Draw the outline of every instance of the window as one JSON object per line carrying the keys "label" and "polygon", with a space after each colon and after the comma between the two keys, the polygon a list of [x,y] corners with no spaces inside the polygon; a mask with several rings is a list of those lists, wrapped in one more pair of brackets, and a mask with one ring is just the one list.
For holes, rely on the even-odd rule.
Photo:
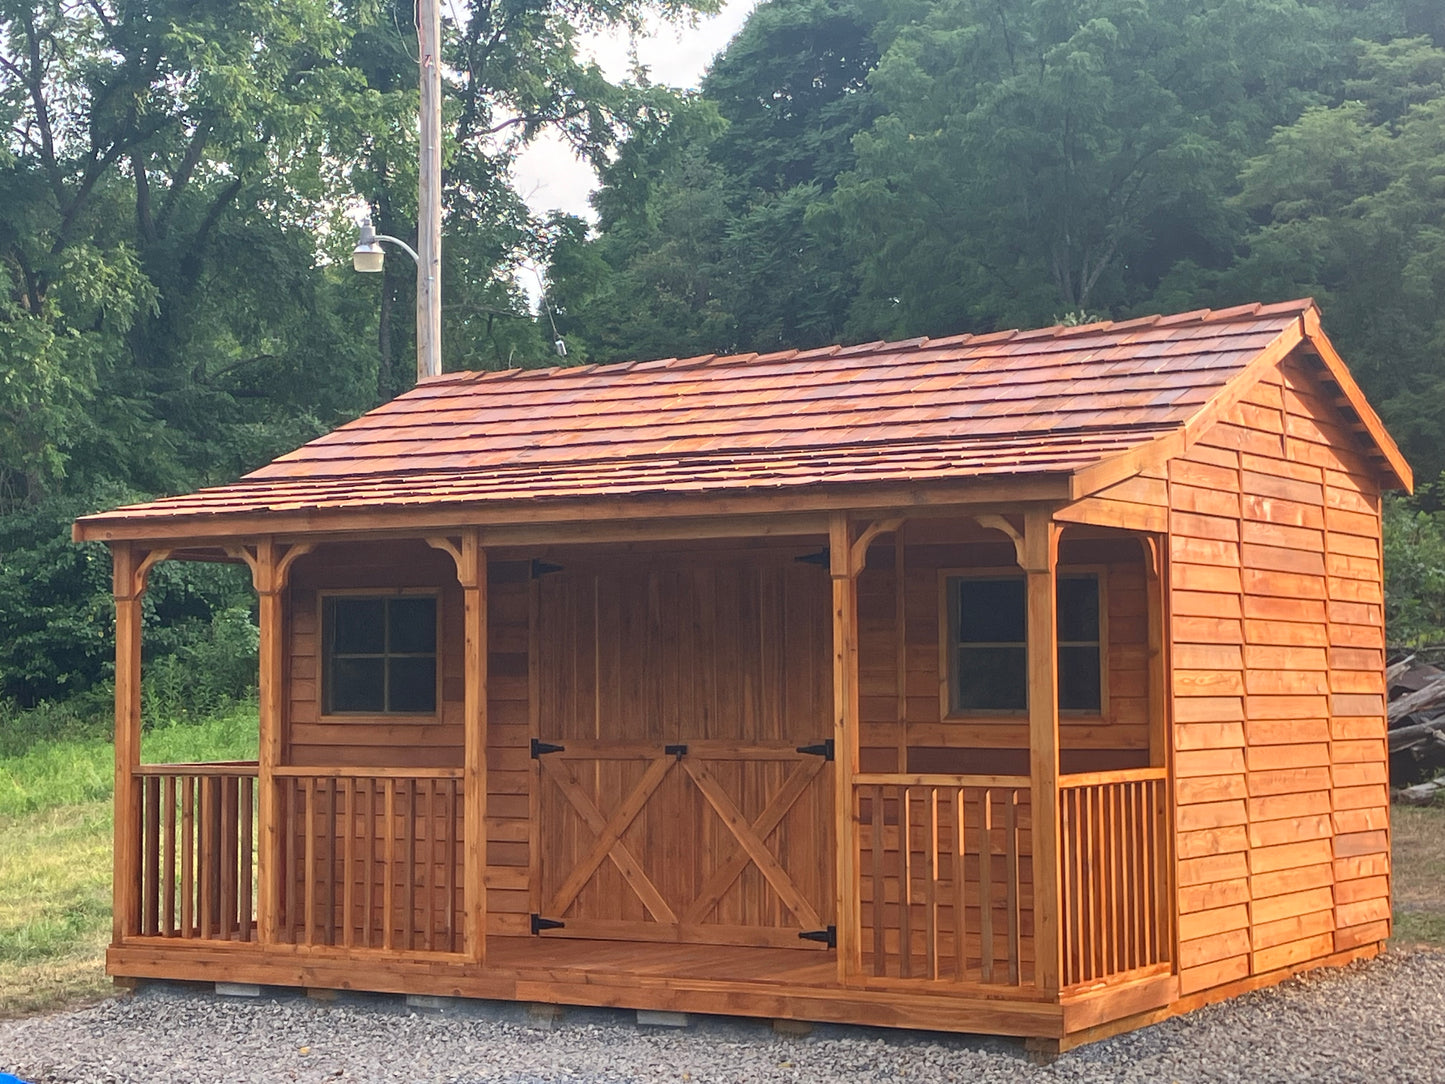
{"label": "window", "polygon": [[327,714],[435,714],[437,699],[437,612],[435,596],[366,597],[338,595],[323,598],[325,710]]}
{"label": "window", "polygon": [[[1017,713],[1027,710],[1027,610],[1025,578],[1020,575],[970,577],[956,576],[947,579],[948,631],[947,647],[950,687],[950,710],[955,713]],[[1058,693],[1060,710],[1097,713],[1103,709],[1100,577],[1091,574],[1061,574],[1057,579]]]}

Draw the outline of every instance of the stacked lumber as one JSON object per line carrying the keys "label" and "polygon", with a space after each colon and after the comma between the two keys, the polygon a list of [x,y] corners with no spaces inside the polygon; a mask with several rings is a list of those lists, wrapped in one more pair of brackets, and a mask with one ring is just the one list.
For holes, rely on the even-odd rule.
{"label": "stacked lumber", "polygon": [[1437,795],[1445,795],[1445,777],[1437,778],[1445,769],[1445,669],[1423,661],[1414,653],[1391,663],[1386,672],[1388,694],[1388,743],[1393,800],[1414,804],[1430,803]]}

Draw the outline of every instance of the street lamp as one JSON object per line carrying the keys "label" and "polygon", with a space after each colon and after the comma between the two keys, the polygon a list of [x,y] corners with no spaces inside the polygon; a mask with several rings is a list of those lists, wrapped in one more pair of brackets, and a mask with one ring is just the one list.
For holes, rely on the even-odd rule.
{"label": "street lamp", "polygon": [[440,20],[438,0],[416,0],[420,72],[420,143],[418,221],[418,252],[396,237],[376,234],[369,218],[359,223],[360,236],[353,254],[353,267],[360,272],[381,272],[385,258],[380,241],[392,242],[406,251],[417,264],[417,380],[440,375],[441,314],[440,310],[441,180],[441,123]]}
{"label": "street lamp", "polygon": [[354,271],[365,273],[378,273],[383,270],[384,260],[384,250],[379,242],[385,241],[403,249],[420,267],[420,255],[403,240],[394,236],[377,234],[369,217],[364,217],[359,222],[359,240],[352,254]]}

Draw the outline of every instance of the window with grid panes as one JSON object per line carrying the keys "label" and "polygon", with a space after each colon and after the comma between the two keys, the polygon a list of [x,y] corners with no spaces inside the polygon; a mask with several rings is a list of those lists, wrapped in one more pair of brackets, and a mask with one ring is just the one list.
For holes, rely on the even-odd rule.
{"label": "window with grid panes", "polygon": [[[1028,706],[1026,582],[1022,575],[950,576],[947,581],[948,629],[948,656],[951,711],[958,713],[1023,713]],[[1060,574],[1057,580],[1058,684],[1059,710],[1098,714],[1102,709],[1102,671],[1103,652],[1099,576],[1092,574]]]}
{"label": "window with grid panes", "polygon": [[437,704],[437,601],[435,596],[411,595],[373,597],[336,595],[323,598],[325,710],[327,714],[367,714],[434,715]]}

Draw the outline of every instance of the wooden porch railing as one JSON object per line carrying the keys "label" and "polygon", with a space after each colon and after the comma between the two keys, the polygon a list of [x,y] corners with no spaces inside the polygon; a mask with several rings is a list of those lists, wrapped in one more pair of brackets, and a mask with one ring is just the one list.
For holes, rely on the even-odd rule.
{"label": "wooden porch railing", "polygon": [[1060,827],[1063,958],[1063,986],[1087,984],[1169,963],[1172,949],[1172,910],[1169,900],[1170,873],[1168,836],[1167,769],[1165,767],[1063,776],[1060,781]]}
{"label": "wooden porch railing", "polygon": [[228,763],[140,765],[134,772],[139,891],[139,914],[126,924],[130,933],[145,936],[218,941],[246,941],[255,940],[254,864],[256,763]]}
{"label": "wooden porch railing", "polygon": [[282,912],[279,925],[281,939],[299,944],[427,952],[463,952],[464,928],[461,917],[462,769],[424,769],[280,767],[276,771],[279,816],[282,822]]}
{"label": "wooden porch railing", "polygon": [[1032,891],[1028,777],[862,774],[855,776],[864,972],[878,979],[894,978],[1020,986],[1032,984]]}

